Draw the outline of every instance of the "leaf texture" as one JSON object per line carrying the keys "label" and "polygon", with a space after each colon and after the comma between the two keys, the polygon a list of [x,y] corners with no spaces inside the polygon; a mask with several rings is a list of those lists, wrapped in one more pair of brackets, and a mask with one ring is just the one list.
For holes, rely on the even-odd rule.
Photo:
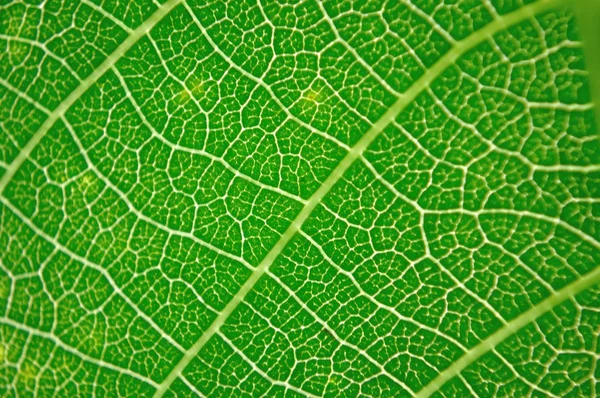
{"label": "leaf texture", "polygon": [[0,396],[241,396],[592,397],[599,393],[598,375],[600,318],[600,139],[586,59],[579,21],[568,4],[555,0],[410,0],[192,1],[51,0],[0,2],[0,329]]}

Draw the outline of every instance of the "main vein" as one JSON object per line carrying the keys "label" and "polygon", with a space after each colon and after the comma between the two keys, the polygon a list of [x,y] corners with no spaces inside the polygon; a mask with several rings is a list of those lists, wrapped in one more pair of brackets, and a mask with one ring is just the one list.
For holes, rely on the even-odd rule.
{"label": "main vein", "polygon": [[500,17],[465,39],[459,42],[430,68],[399,98],[348,152],[342,160],[319,188],[308,200],[303,208],[267,255],[255,269],[249,278],[204,333],[185,354],[160,385],[153,398],[161,397],[189,363],[220,328],[268,269],[292,238],[301,228],[305,221],[330,190],[340,179],[345,172],[383,130],[389,124],[438,76],[448,67],[454,64],[457,58],[473,47],[489,38],[499,31],[560,3],[562,0],[542,0],[523,7],[513,12]]}
{"label": "main vein", "polygon": [[67,96],[48,116],[48,117],[7,168],[4,174],[0,180],[0,194],[1,194],[16,172],[24,162],[30,155],[33,150],[59,118],[63,116],[70,107],[108,70],[142,37],[150,30],[176,6],[183,0],[170,0],[165,3],[146,20],[133,31],[89,76],[82,80],[78,87]]}

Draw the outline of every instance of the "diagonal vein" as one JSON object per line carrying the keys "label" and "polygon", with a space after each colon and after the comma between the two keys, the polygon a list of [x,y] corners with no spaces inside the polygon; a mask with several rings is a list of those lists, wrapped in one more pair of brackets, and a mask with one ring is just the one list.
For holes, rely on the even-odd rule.
{"label": "diagonal vein", "polygon": [[0,180],[0,194],[1,194],[16,172],[28,157],[36,146],[59,118],[63,116],[68,109],[109,69],[140,39],[177,5],[183,0],[170,0],[165,3],[125,39],[88,77],[81,81],[78,87],[73,91],[50,113],[45,121],[7,168],[4,174]]}
{"label": "diagonal vein", "polygon": [[484,354],[492,350],[499,344],[525,326],[563,302],[574,297],[581,292],[594,285],[600,282],[600,267],[596,267],[593,271],[585,275],[576,281],[556,292],[543,301],[511,321],[505,326],[474,347],[434,379],[416,394],[416,398],[426,398],[430,396],[438,390],[448,381],[459,374],[467,367],[473,363]]}
{"label": "diagonal vein", "polygon": [[560,0],[542,0],[500,17],[477,32],[459,42],[429,69],[400,97],[348,152],[345,156],[315,193],[309,198],[304,207],[266,256],[255,269],[249,278],[204,333],[184,355],[161,384],[155,394],[155,398],[161,397],[199,351],[220,328],[268,269],[292,238],[300,229],[309,216],[345,172],[361,155],[370,144],[399,113],[404,109],[439,75],[456,61],[459,56],[503,29],[534,15],[539,12],[560,4]]}

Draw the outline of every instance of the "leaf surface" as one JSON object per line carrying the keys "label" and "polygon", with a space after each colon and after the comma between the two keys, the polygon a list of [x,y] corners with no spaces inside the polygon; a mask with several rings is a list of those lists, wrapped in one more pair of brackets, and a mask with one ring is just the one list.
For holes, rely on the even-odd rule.
{"label": "leaf surface", "polygon": [[0,241],[0,394],[10,396],[415,396],[419,397],[492,396],[596,396],[600,325],[600,146],[594,100],[593,40],[579,34],[592,30],[589,21],[558,0],[360,1],[309,0],[290,2],[64,0],[43,2],[15,1],[0,6]]}

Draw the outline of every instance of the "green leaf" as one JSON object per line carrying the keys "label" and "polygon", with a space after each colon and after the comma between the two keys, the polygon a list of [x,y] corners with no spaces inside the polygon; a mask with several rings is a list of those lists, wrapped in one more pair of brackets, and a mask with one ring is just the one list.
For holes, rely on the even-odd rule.
{"label": "green leaf", "polygon": [[593,20],[599,9],[596,0],[577,0],[575,11],[559,0],[523,0],[280,1],[33,0],[0,2],[0,288],[0,396],[414,396],[421,397],[554,396],[592,397],[600,393],[598,371],[600,323],[600,138],[596,114],[598,51]]}

